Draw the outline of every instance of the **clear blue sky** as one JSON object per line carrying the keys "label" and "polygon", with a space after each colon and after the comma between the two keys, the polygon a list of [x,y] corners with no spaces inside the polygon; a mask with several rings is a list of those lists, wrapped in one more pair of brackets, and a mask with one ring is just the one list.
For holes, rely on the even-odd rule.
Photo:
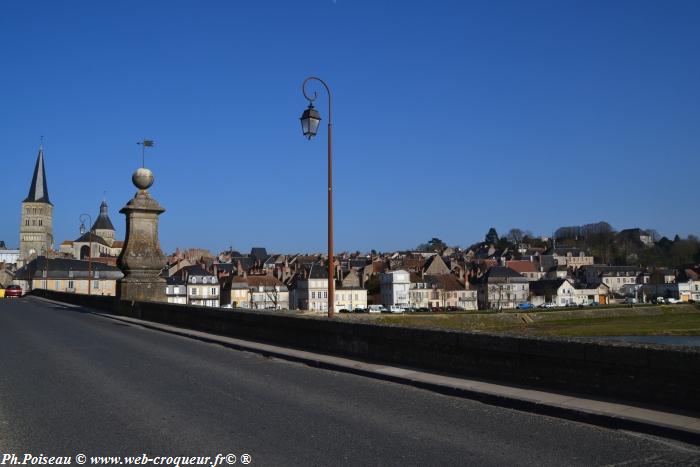
{"label": "clear blue sky", "polygon": [[[310,143],[302,137],[298,119],[306,104],[299,85],[311,73],[326,78],[334,93],[336,250],[387,250],[412,247],[436,235],[450,244],[466,245],[481,239],[491,225],[502,232],[514,226],[547,235],[560,226],[605,220],[617,227],[653,227],[666,235],[699,233],[698,180],[700,161],[700,1],[437,1],[329,0],[245,2],[241,1],[119,1],[5,1],[0,4],[0,152],[3,210],[0,219],[0,239],[17,246],[21,200],[26,197],[40,136],[44,135],[49,191],[53,202],[55,243],[77,237],[80,212],[96,215],[104,190],[120,237],[124,236],[124,220],[118,211],[135,192],[129,176],[140,165],[139,138],[157,141],[145,164],[157,175],[151,192],[168,211],[160,218],[162,248],[201,246],[217,251],[231,245],[243,251],[258,245],[279,252],[320,251],[326,249],[326,130]],[[325,96],[319,97],[319,110],[327,117]]]}

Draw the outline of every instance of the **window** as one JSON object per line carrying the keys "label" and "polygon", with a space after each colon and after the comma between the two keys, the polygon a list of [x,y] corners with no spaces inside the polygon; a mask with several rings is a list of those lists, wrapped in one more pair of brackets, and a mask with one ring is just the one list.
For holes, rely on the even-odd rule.
{"label": "window", "polygon": [[197,295],[197,288],[192,288],[191,291],[191,295]]}
{"label": "window", "polygon": [[324,294],[324,298],[327,298],[327,292],[322,293]]}
{"label": "window", "polygon": [[92,281],[93,283],[93,289],[99,289],[99,280],[94,280]]}
{"label": "window", "polygon": [[[74,282],[73,280],[69,280],[68,283],[68,289],[74,289]],[[72,274],[72,272],[70,273]],[[72,275],[70,276],[72,277]]]}
{"label": "window", "polygon": [[313,299],[317,298],[315,296],[315,292],[311,292],[311,298]]}
{"label": "window", "polygon": [[38,220],[39,226],[43,226],[43,220],[41,219]]}
{"label": "window", "polygon": [[26,218],[25,221],[25,226],[29,226],[30,224],[30,222],[28,218]]}
{"label": "window", "polygon": [[217,290],[214,286],[213,288],[212,286],[210,295],[217,295]]}
{"label": "window", "polygon": [[179,287],[177,286],[175,286],[172,288],[173,294],[178,294],[179,292]]}
{"label": "window", "polygon": [[195,284],[196,283],[197,283],[196,277],[192,277],[191,279],[191,283]]}
{"label": "window", "polygon": [[60,288],[60,281],[56,280],[58,281],[55,281],[55,290],[59,290]]}

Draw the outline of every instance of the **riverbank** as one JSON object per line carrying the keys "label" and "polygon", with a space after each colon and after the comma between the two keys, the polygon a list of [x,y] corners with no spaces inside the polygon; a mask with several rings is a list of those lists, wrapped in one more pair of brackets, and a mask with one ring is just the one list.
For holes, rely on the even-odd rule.
{"label": "riverbank", "polygon": [[344,319],[374,322],[382,324],[424,328],[516,333],[549,336],[583,337],[633,335],[679,335],[700,336],[700,308],[694,304],[651,306],[640,308],[579,309],[566,311],[519,313],[512,312],[504,313],[413,314],[389,315],[385,314],[379,315],[339,315]]}

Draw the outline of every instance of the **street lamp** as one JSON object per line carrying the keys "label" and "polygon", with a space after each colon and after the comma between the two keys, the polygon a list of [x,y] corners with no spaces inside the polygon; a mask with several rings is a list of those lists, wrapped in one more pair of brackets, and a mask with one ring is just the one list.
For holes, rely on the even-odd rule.
{"label": "street lamp", "polygon": [[[91,295],[91,291],[92,283],[91,285],[92,271],[92,263],[91,259],[92,255],[92,229],[90,226],[89,233],[89,242],[88,265],[88,295]],[[86,213],[80,214],[80,231],[81,235],[85,233],[86,228],[85,225],[85,221],[88,220],[91,227],[92,225],[92,220],[90,215]]]}
{"label": "street lamp", "polygon": [[313,97],[306,93],[306,84],[311,80],[317,81],[325,87],[328,95],[328,128],[327,147],[328,169],[328,257],[329,261],[328,274],[328,318],[333,317],[334,309],[334,292],[335,288],[334,279],[333,231],[332,176],[332,140],[331,95],[329,87],[322,79],[313,76],[305,79],[302,85],[302,92],[304,96],[309,102],[308,108],[304,110],[300,118],[303,134],[309,140],[317,134],[319,124],[321,120],[319,112],[314,108],[313,103],[317,99],[317,94],[314,90]]}

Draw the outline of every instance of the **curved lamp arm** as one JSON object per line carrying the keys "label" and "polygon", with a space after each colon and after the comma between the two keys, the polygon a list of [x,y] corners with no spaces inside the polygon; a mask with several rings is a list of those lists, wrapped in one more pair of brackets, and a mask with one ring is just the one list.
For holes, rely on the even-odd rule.
{"label": "curved lamp arm", "polygon": [[331,110],[331,102],[332,98],[330,89],[326,82],[319,78],[314,76],[310,76],[303,81],[302,86],[302,92],[305,98],[310,102],[314,102],[318,97],[316,91],[313,92],[313,97],[310,97],[306,90],[306,86],[309,81],[317,81],[321,83],[325,88],[327,92],[328,96],[328,125],[332,125]]}

